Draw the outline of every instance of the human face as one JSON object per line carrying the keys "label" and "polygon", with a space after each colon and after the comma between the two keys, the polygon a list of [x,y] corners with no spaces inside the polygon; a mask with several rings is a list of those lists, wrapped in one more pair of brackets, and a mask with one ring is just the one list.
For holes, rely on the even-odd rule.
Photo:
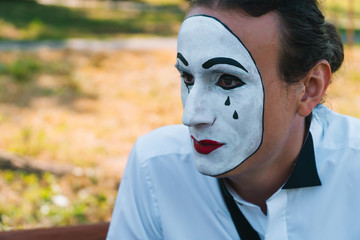
{"label": "human face", "polygon": [[195,165],[199,172],[207,175],[216,176],[230,171],[240,165],[257,151],[262,143],[263,133],[264,91],[261,76],[253,59],[249,52],[237,36],[232,33],[230,29],[219,20],[209,16],[201,15],[195,15],[186,19],[182,25],[178,37],[178,57],[176,65],[182,77],[181,95],[184,108],[183,123],[189,127],[193,145]]}
{"label": "human face", "polygon": [[[194,81],[193,86],[187,89],[183,82],[182,91],[182,97],[184,109],[183,123],[189,127],[191,133],[196,133],[197,140],[210,139],[225,144],[208,154],[201,155],[194,149],[195,163],[199,171],[205,174],[222,177],[262,179],[266,182],[274,173],[288,170],[292,166],[293,162],[300,150],[304,134],[304,117],[298,114],[298,108],[301,104],[304,89],[301,85],[289,85],[281,79],[278,69],[279,50],[281,45],[280,36],[281,21],[276,12],[270,12],[260,17],[252,17],[238,9],[215,9],[197,6],[191,9],[187,16],[206,15],[217,18],[237,36],[248,50],[253,58],[253,62],[240,62],[249,72],[254,61],[261,75],[265,99],[263,117],[263,132],[261,144],[257,150],[245,160],[228,160],[227,158],[237,158],[238,154],[234,151],[225,153],[225,146],[230,145],[237,134],[242,144],[234,143],[233,149],[244,143],[244,139],[239,135],[241,131],[245,131],[257,122],[252,119],[240,123],[241,118],[250,115],[246,112],[238,111],[243,104],[245,99],[235,100],[235,95],[230,97],[231,105],[224,109],[227,96],[222,95],[221,88],[212,94],[200,94],[215,88],[219,86],[214,84],[214,73],[205,74],[202,64],[212,57],[211,54],[217,53],[217,49],[228,49],[226,53],[233,50],[226,35],[222,36],[216,33],[205,39],[200,33],[205,32],[205,27],[197,33],[199,41],[179,41],[179,51],[188,50],[182,53],[189,66],[184,65],[178,58],[177,63],[183,76],[183,81]],[[234,125],[236,121],[230,126],[231,114],[237,110],[239,126]],[[219,38],[217,45],[206,45],[209,41]],[[235,93],[245,86],[251,85],[247,84],[230,90]],[[246,58],[230,55],[238,61]],[[220,152],[223,151],[218,158],[214,156],[216,151]],[[221,100],[217,101],[209,100],[216,97]],[[229,138],[231,142],[226,142],[224,138]],[[227,65],[216,65],[223,68]],[[187,44],[193,44],[188,49]],[[259,105],[255,102],[251,106]],[[209,78],[208,85],[205,80]],[[191,58],[186,55],[191,53]],[[220,57],[223,51],[219,51]],[[225,161],[224,165],[219,161]],[[227,164],[233,164],[230,168]],[[245,78],[240,80],[245,82]]]}

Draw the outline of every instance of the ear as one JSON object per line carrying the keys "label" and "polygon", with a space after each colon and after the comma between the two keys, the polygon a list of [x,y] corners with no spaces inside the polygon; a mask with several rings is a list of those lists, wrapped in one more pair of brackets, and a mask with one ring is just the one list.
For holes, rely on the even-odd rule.
{"label": "ear", "polygon": [[311,69],[306,76],[302,81],[303,87],[302,95],[298,105],[298,114],[304,117],[308,116],[316,105],[320,102],[323,97],[330,82],[331,76],[331,68],[327,60],[321,60],[313,67]]}

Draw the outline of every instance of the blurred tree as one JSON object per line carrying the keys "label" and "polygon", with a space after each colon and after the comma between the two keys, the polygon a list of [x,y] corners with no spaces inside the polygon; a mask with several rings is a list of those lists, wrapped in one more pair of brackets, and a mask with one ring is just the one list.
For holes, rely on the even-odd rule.
{"label": "blurred tree", "polygon": [[347,43],[349,46],[353,46],[354,44],[354,0],[348,0],[348,18],[347,35]]}

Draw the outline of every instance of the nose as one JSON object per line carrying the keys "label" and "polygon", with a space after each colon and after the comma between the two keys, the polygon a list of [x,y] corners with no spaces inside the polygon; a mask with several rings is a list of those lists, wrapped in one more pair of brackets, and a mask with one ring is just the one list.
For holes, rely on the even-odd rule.
{"label": "nose", "polygon": [[183,124],[189,127],[204,126],[210,126],[215,122],[215,117],[211,109],[211,98],[208,93],[194,86],[191,90],[187,97],[186,101],[184,105],[184,110],[183,114],[182,119]]}

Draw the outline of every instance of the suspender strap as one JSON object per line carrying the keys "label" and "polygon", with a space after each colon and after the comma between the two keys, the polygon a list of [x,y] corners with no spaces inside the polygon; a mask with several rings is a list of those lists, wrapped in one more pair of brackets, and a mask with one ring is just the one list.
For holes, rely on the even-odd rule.
{"label": "suspender strap", "polygon": [[260,240],[258,233],[254,230],[250,224],[244,216],[236,204],[233,198],[226,187],[223,179],[218,179],[218,181],[221,191],[224,200],[229,211],[234,224],[239,235],[241,240]]}

